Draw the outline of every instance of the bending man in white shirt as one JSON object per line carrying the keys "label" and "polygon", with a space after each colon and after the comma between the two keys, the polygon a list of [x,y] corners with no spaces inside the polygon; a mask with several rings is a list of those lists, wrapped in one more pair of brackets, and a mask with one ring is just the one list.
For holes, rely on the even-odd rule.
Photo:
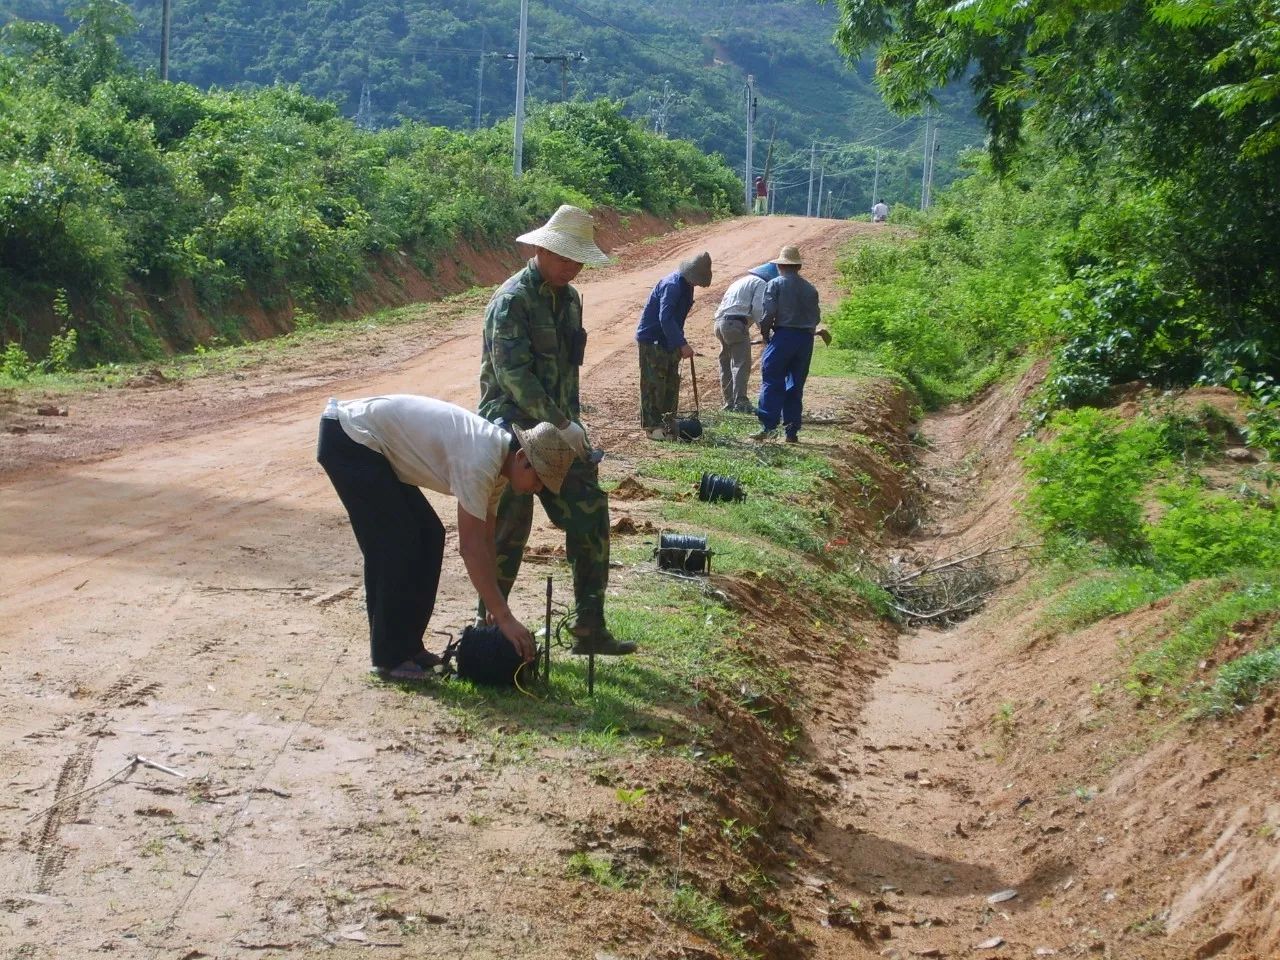
{"label": "bending man in white shirt", "polygon": [[363,556],[372,666],[383,679],[421,679],[438,660],[424,649],[423,638],[434,607],[443,559],[444,526],[419,487],[456,497],[459,550],[471,580],[494,622],[526,662],[534,660],[536,649],[532,634],[513,614],[497,582],[495,512],[498,500],[508,483],[516,494],[536,494],[545,487],[557,493],[575,454],[552,424],[542,423],[513,435],[461,407],[428,397],[392,395],[339,402],[331,399],[321,420],[317,458],[331,480],[346,510]]}
{"label": "bending man in white shirt", "polygon": [[715,314],[715,333],[721,344],[719,356],[720,378],[725,410],[754,414],[754,409],[747,396],[751,362],[751,324],[758,324],[763,315],[763,297],[767,282],[779,275],[777,267],[770,262],[753,269],[728,287]]}

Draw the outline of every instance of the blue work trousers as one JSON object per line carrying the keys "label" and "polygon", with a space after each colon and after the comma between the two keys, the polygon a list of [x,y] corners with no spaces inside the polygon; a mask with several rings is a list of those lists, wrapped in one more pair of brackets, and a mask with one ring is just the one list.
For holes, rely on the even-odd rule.
{"label": "blue work trousers", "polygon": [[800,430],[803,403],[803,393],[812,355],[814,335],[810,329],[780,328],[775,330],[761,357],[761,387],[757,408],[758,419],[765,430],[776,430],[781,421],[788,436],[795,436]]}

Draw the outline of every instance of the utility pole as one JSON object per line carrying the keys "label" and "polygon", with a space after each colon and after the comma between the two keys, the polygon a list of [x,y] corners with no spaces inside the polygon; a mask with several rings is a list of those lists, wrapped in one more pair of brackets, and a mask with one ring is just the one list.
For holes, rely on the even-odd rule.
{"label": "utility pole", "polygon": [[931,207],[932,203],[932,187],[936,162],[936,157],[939,147],[938,143],[940,122],[935,121],[933,130],[932,145],[929,154],[926,191],[926,208]]}
{"label": "utility pole", "polygon": [[931,155],[930,144],[930,114],[926,110],[924,132],[924,148],[922,172],[922,180],[920,208],[923,212],[927,207],[927,195],[928,169]]}
{"label": "utility pole", "polygon": [[831,218],[833,211],[833,207],[832,190],[828,190],[827,197],[827,208],[826,217]]}
{"label": "utility pole", "polygon": [[814,179],[816,152],[816,141],[811,141],[811,156],[809,172],[809,182],[808,195],[806,207],[806,217],[812,217],[813,201]]}
{"label": "utility pole", "polygon": [[880,151],[877,147],[875,157],[875,172],[873,182],[872,200],[874,205],[878,200],[878,182],[880,155]]}
{"label": "utility pole", "polygon": [[162,24],[161,31],[160,76],[162,81],[168,81],[171,20],[171,0],[163,0],[162,9]]}
{"label": "utility pole", "polygon": [[517,179],[522,176],[522,165],[524,114],[528,28],[528,10],[529,0],[521,0],[520,8],[519,29],[514,137],[514,174]]}
{"label": "utility pole", "polygon": [[745,186],[746,208],[749,213],[753,210],[754,189],[753,176],[753,147],[755,106],[754,83],[754,77],[750,73],[747,77],[746,100],[747,104],[746,125]]}
{"label": "utility pole", "polygon": [[482,30],[482,41],[478,65],[477,100],[473,129],[479,129],[482,121],[482,105],[484,76],[487,42],[487,27]]}
{"label": "utility pole", "polygon": [[823,194],[825,174],[825,161],[820,165],[819,172],[819,177],[816,214],[817,217],[822,217],[823,198]]}

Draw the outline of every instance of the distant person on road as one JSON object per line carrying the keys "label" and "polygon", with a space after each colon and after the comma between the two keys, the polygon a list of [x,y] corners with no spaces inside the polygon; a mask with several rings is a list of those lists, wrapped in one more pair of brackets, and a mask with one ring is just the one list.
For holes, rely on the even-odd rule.
{"label": "distant person on road", "polygon": [[364,576],[372,667],[383,679],[414,680],[425,678],[440,658],[426,651],[422,640],[434,608],[442,565],[446,530],[419,487],[456,497],[459,550],[472,583],[493,614],[493,620],[526,663],[533,660],[537,650],[531,633],[512,613],[499,586],[494,544],[495,511],[499,496],[507,489],[526,495],[546,489],[558,493],[574,454],[553,426],[543,423],[512,435],[461,407],[425,396],[389,395],[340,402],[331,398],[321,418],[317,457],[342,501],[364,559]]}
{"label": "distant person on road", "polygon": [[720,380],[725,410],[754,414],[755,410],[747,397],[751,360],[752,324],[758,325],[763,317],[764,292],[767,282],[778,276],[778,267],[772,263],[767,263],[753,269],[728,287],[716,312],[715,319],[715,334],[721,345],[719,356]]}
{"label": "distant person on road", "polygon": [[753,213],[757,215],[762,215],[768,213],[768,185],[764,175],[757,175],[754,181],[754,196]]}
{"label": "distant person on road", "polygon": [[879,200],[872,206],[872,212],[873,222],[880,223],[886,222],[889,213],[889,209],[887,205],[883,200]]}
{"label": "distant person on road", "polygon": [[712,279],[711,256],[705,251],[679,264],[677,270],[660,280],[651,291],[636,332],[639,356],[641,424],[652,440],[667,439],[666,425],[668,418],[675,415],[679,400],[680,360],[692,357],[694,352],[684,336],[684,325],[693,303],[695,286],[708,287]]}
{"label": "distant person on road", "polygon": [[[550,521],[565,533],[566,552],[573,574],[576,616],[571,630],[576,654],[627,654],[635,651],[634,643],[617,641],[605,624],[604,605],[609,566],[609,507],[581,420],[578,372],[584,361],[587,335],[583,326],[581,296],[571,284],[585,264],[605,265],[609,259],[595,243],[593,217],[578,207],[562,205],[545,225],[516,239],[535,248],[532,260],[497,290],[486,311],[480,378],[480,416],[505,426],[528,429],[540,421],[553,425],[576,455],[561,486],[543,489],[538,496]],[[496,546],[499,590],[507,597],[517,577],[533,521],[533,501],[530,492],[508,488],[497,507]],[[482,593],[480,612],[491,609]]]}
{"label": "distant person on road", "polygon": [[775,438],[780,422],[784,428],[787,442],[798,443],[803,409],[803,393],[809,370],[815,335],[828,339],[827,331],[819,329],[820,313],[818,291],[799,275],[803,260],[797,246],[787,245],[773,262],[778,267],[779,276],[768,283],[765,289],[761,328],[767,344],[761,359],[761,389],[757,405],[757,413],[762,429],[750,439],[762,440]]}

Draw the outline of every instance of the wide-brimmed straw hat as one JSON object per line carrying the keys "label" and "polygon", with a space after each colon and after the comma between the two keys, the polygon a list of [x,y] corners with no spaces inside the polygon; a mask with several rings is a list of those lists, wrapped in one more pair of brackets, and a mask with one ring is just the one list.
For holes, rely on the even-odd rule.
{"label": "wide-brimmed straw hat", "polygon": [[601,251],[594,241],[594,218],[586,211],[573,205],[561,205],[544,226],[517,237],[517,241],[543,248],[575,262],[584,264],[603,265],[609,262],[608,256]]}
{"label": "wide-brimmed straw hat", "polygon": [[780,265],[785,265],[802,266],[802,260],[798,246],[793,245],[787,245],[782,248],[779,256],[770,262]]}
{"label": "wide-brimmed straw hat", "polygon": [[531,464],[546,488],[559,495],[563,481],[577,455],[551,423],[542,422],[527,431],[513,426],[514,432]]}

